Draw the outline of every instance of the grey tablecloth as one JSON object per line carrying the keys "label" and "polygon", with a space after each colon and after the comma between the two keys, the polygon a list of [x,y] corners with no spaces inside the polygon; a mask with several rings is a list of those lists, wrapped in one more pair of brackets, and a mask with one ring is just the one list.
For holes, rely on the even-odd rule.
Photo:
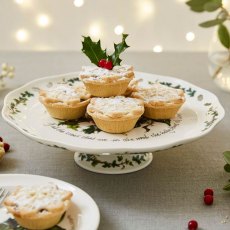
{"label": "grey tablecloth", "polygon": [[[92,196],[100,208],[101,218],[99,230],[145,230],[186,229],[188,220],[195,218],[199,223],[200,229],[216,230],[221,229],[230,229],[230,194],[222,190],[230,176],[222,170],[225,163],[222,154],[225,150],[230,150],[230,94],[222,91],[217,88],[209,77],[207,69],[208,60],[206,53],[164,53],[160,54],[146,53],[129,53],[123,56],[127,63],[133,64],[136,70],[181,78],[208,90],[216,94],[226,111],[226,115],[223,121],[216,126],[212,132],[197,141],[175,148],[154,153],[154,159],[150,166],[140,171],[124,175],[103,175],[90,172],[78,167],[73,160],[73,152],[42,145],[24,136],[7,124],[0,117],[0,135],[13,146],[11,152],[6,155],[0,165],[0,173],[21,173],[42,175],[57,178],[73,184],[82,189]],[[7,88],[0,91],[0,106],[2,107],[4,96],[11,90],[35,78],[54,74],[78,71],[82,65],[86,65],[90,62],[81,54],[74,52],[52,52],[48,53],[18,52],[0,52],[0,62],[8,62],[16,67],[16,79],[7,81]],[[202,192],[207,187],[212,187],[215,192],[215,203],[211,206],[204,206],[202,200]],[[227,223],[222,223],[228,215]]]}

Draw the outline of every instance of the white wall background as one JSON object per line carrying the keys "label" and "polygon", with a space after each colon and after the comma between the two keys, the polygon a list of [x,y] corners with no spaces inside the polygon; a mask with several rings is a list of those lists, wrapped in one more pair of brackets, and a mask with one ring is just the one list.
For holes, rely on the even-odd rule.
{"label": "white wall background", "polygon": [[[130,51],[152,51],[153,47],[160,46],[156,51],[160,51],[160,47],[164,51],[207,51],[213,31],[213,29],[204,29],[199,27],[198,23],[211,19],[217,14],[191,12],[189,7],[185,4],[186,0],[84,0],[82,7],[76,7],[73,0],[0,0],[0,50],[70,50],[79,51],[81,48],[82,35],[91,35],[94,39],[101,38],[103,46],[111,49],[113,42],[120,42],[120,35],[114,34],[114,28],[118,25],[122,25],[125,33],[129,33],[128,44],[131,46]],[[186,34],[190,32],[194,33],[195,38],[190,37],[191,42],[186,39]],[[39,25],[39,16],[46,15],[41,20]]]}

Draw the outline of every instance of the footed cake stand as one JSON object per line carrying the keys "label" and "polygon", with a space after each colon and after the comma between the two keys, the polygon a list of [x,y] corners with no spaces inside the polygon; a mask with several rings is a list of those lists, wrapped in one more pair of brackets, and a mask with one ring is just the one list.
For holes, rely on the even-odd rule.
{"label": "footed cake stand", "polygon": [[189,83],[175,78],[156,75],[145,73],[135,72],[136,78],[142,80],[141,84],[148,86],[156,82],[175,88],[180,88],[184,90],[186,97],[186,101],[178,113],[176,117],[170,120],[160,120],[156,121],[142,117],[137,123],[134,129],[127,133],[119,134],[112,134],[106,133],[97,128],[93,121],[87,118],[82,118],[77,120],[63,121],[51,118],[44,108],[38,100],[38,95],[39,89],[47,89],[56,84],[64,84],[73,85],[79,81],[78,73],[72,73],[48,77],[35,80],[11,92],[5,97],[2,115],[5,120],[23,134],[41,143],[70,150],[75,152],[74,159],[79,166],[93,172],[111,174],[128,173],[136,171],[144,168],[150,164],[152,160],[152,152],[169,148],[189,142],[199,138],[209,133],[224,116],[224,110],[216,96],[207,91]]}
{"label": "footed cake stand", "polygon": [[144,154],[139,153],[129,154],[131,153],[119,154],[108,154],[110,153],[104,154],[88,154],[75,152],[74,159],[77,164],[81,167],[87,170],[98,173],[111,174],[121,174],[133,172],[140,170],[146,167],[151,163],[152,159],[153,158],[152,153],[142,153]]}

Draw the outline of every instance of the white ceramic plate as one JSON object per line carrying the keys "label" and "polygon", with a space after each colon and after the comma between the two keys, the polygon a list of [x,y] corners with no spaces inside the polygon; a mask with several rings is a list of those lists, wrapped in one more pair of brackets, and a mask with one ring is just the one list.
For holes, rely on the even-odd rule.
{"label": "white ceramic plate", "polygon": [[214,127],[224,116],[224,110],[220,104],[217,97],[211,93],[192,84],[175,78],[143,73],[137,71],[135,77],[143,79],[142,85],[150,85],[155,82],[159,82],[166,85],[177,88],[183,88],[186,94],[186,101],[174,119],[158,122],[148,119],[142,119],[133,130],[124,134],[109,134],[99,130],[92,121],[85,120],[66,122],[51,118],[43,106],[38,100],[38,93],[39,89],[46,89],[55,84],[64,83],[72,85],[78,80],[78,73],[72,73],[61,75],[48,77],[35,80],[9,93],[5,98],[2,114],[3,118],[11,125],[27,136],[40,142],[45,144],[68,149],[74,151],[92,154],[111,153],[126,153],[149,152],[160,150],[183,144],[201,137],[211,131]]}
{"label": "white ceramic plate", "polygon": [[[18,174],[0,174],[0,186],[12,190],[14,186],[20,185],[24,186],[33,185],[38,185],[50,183],[53,183],[63,189],[69,190],[73,192],[72,202],[70,207],[65,215],[64,219],[57,225],[67,230],[96,230],[99,225],[100,216],[98,207],[94,201],[87,193],[75,186],[57,179],[46,177],[34,175]],[[0,224],[4,221],[10,217],[6,212],[6,208],[0,208]]]}

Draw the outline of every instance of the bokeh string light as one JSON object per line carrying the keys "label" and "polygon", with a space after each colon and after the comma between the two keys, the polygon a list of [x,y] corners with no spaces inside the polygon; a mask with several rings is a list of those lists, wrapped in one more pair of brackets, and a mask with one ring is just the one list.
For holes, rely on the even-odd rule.
{"label": "bokeh string light", "polygon": [[28,41],[29,37],[29,34],[27,30],[23,29],[19,29],[16,33],[16,39],[20,42],[24,42]]}
{"label": "bokeh string light", "polygon": [[139,19],[144,20],[151,17],[153,15],[154,7],[153,2],[149,0],[140,0],[135,4],[137,4],[137,8],[139,17]]}
{"label": "bokeh string light", "polygon": [[101,27],[100,27],[99,23],[94,23],[92,24],[91,24],[89,28],[89,32],[90,36],[92,36],[94,38],[100,38],[102,35],[101,31]]}
{"label": "bokeh string light", "polygon": [[84,0],[74,0],[74,2],[73,3],[75,7],[82,7],[84,4]]}
{"label": "bokeh string light", "polygon": [[[81,34],[86,34],[90,35],[94,39],[99,39],[103,37],[103,39],[107,39],[107,35],[113,31],[115,35],[120,36],[124,31],[124,20],[118,20],[114,27],[110,27],[109,31],[105,31],[105,28],[101,26],[107,26],[106,24],[104,25],[100,22],[98,24],[97,18],[94,18],[88,25]],[[141,26],[145,19],[152,20],[155,13],[158,13],[156,6],[158,6],[154,1],[150,0],[136,0],[133,6],[137,6],[135,14],[136,15],[137,23],[140,23]],[[30,39],[31,41],[28,45],[32,43],[32,35],[37,32],[30,27],[30,31],[25,29],[21,29],[15,32],[15,38],[19,43],[23,43],[28,42]],[[43,13],[37,16],[34,20],[37,25],[42,28],[50,27],[54,20],[55,20],[54,16],[48,14],[49,12],[46,14]],[[35,6],[35,2],[32,0],[14,0],[12,1],[20,7],[23,7],[28,5]],[[190,42],[195,41],[196,37],[194,32],[188,32],[184,35],[182,33],[182,41],[184,36],[184,41]],[[152,44],[153,46],[149,45],[149,49],[156,53],[159,53],[163,51],[163,47],[158,44]],[[85,5],[86,1],[84,0],[72,0],[72,7],[80,8]],[[179,5],[179,3],[183,5],[188,0],[175,0]],[[223,5],[228,5],[230,1],[228,0],[223,0]],[[44,47],[49,47],[49,42],[43,44]],[[36,10],[35,8],[31,8],[28,10]],[[34,48],[38,46],[38,44],[34,44]],[[55,50],[55,47],[51,48]],[[26,27],[28,25],[23,25]],[[42,49],[45,50],[45,48]]]}
{"label": "bokeh string light", "polygon": [[14,0],[16,4],[23,5],[21,4],[25,3],[25,0]]}
{"label": "bokeh string light", "polygon": [[185,35],[186,40],[190,42],[194,40],[195,38],[195,34],[193,32],[190,32],[186,33],[186,37]]}
{"label": "bokeh string light", "polygon": [[223,7],[228,8],[230,5],[230,1],[228,0],[222,0]]}
{"label": "bokeh string light", "polygon": [[153,52],[156,53],[161,53],[163,51],[163,47],[161,45],[157,45],[153,47]]}
{"label": "bokeh string light", "polygon": [[43,15],[39,15],[37,19],[37,22],[40,27],[46,27],[50,25],[50,19],[48,15],[42,14]]}
{"label": "bokeh string light", "polygon": [[31,7],[33,3],[32,0],[14,0],[15,3],[21,7],[25,8],[30,7]]}
{"label": "bokeh string light", "polygon": [[114,29],[114,33],[117,35],[121,35],[124,31],[124,27],[121,25],[117,25]]}

